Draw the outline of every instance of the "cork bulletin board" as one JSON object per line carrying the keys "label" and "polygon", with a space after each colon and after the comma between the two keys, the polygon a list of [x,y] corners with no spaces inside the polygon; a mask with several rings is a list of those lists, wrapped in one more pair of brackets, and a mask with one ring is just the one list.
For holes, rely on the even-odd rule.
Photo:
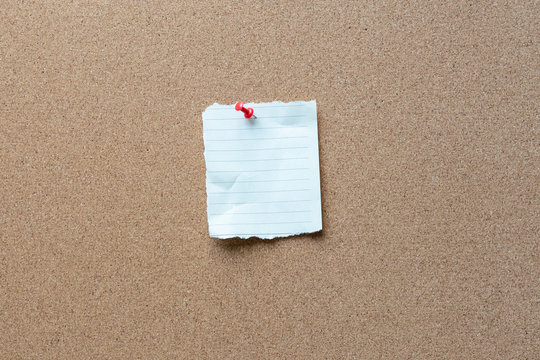
{"label": "cork bulletin board", "polygon": [[[447,1],[423,2],[365,1],[226,2],[187,1],[10,1],[0,4],[0,359],[371,359],[404,358],[489,359],[534,359],[540,352],[539,170],[540,62],[540,8],[536,1]],[[213,240],[208,234],[201,112],[212,103],[231,104],[241,100],[247,102],[317,100],[323,230],[318,233],[275,240]]]}

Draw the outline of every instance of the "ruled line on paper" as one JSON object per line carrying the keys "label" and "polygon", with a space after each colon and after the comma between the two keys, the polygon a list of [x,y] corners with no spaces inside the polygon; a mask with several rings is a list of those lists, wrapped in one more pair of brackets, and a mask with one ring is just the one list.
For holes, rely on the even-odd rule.
{"label": "ruled line on paper", "polygon": [[[287,211],[263,212],[237,212],[227,213],[227,215],[246,215],[257,214],[255,215],[264,214],[262,215],[269,214],[281,214],[300,213],[310,213],[313,211],[309,210],[305,210],[307,211]],[[221,215],[223,214],[217,213],[209,213],[209,215]]]}
{"label": "ruled line on paper", "polygon": [[[221,128],[205,129],[204,132],[213,131],[252,131],[259,130],[278,129],[283,129],[282,125],[279,127],[263,127],[243,128]],[[307,128],[307,126],[296,126],[293,128]]]}
{"label": "ruled line on paper", "polygon": [[296,160],[304,160],[309,159],[306,157],[298,157],[294,158],[279,158],[259,159],[248,159],[228,160],[209,160],[208,162],[214,163],[219,162],[224,162],[228,163],[233,162],[233,163],[240,162],[264,161],[275,161]]}
{"label": "ruled line on paper", "polygon": [[279,169],[271,169],[251,170],[210,170],[206,172],[211,173],[216,173],[235,172],[260,172],[279,171],[294,171],[303,170],[307,170],[310,168],[289,168],[281,169],[277,168]]}
{"label": "ruled line on paper", "polygon": [[[303,104],[293,104],[265,106],[243,104],[247,107],[251,107],[259,109],[264,109],[273,108],[271,109],[278,108],[286,108],[297,107],[306,106]],[[219,106],[212,106],[206,109],[206,111],[225,110],[231,110],[231,112],[234,108],[234,103],[233,105]]]}
{"label": "ruled line on paper", "polygon": [[280,200],[274,201],[268,201],[248,202],[242,202],[238,203],[230,202],[226,202],[208,203],[208,205],[228,205],[249,204],[261,204],[282,203],[303,202],[308,202],[313,200],[307,199],[303,199],[305,200],[286,200],[278,201]]}
{"label": "ruled line on paper", "polygon": [[[256,119],[265,119],[284,118],[297,118],[304,117],[304,115],[285,115],[281,116],[256,116]],[[245,117],[241,116],[237,116],[239,117],[223,118],[208,118],[204,120],[209,121],[219,121],[238,120],[242,120],[246,121]]]}
{"label": "ruled line on paper", "polygon": [[307,191],[311,191],[311,189],[287,189],[285,190],[277,190],[257,191],[241,191],[233,192],[229,191],[225,192],[210,192],[207,194],[239,194],[258,193],[265,193],[284,192],[292,192]]}
{"label": "ruled line on paper", "polygon": [[243,223],[215,223],[211,224],[214,226],[227,225],[234,225],[238,226],[247,225],[272,225],[291,224],[310,223],[312,222],[310,221],[294,221],[292,222],[263,222]]}
{"label": "ruled line on paper", "polygon": [[218,152],[235,151],[256,151],[277,150],[282,150],[303,149],[307,149],[310,147],[306,146],[301,146],[303,147],[285,147],[265,148],[255,148],[235,149],[206,149],[205,151],[209,152],[213,152],[220,151]]}
{"label": "ruled line on paper", "polygon": [[286,179],[266,180],[248,180],[228,181],[212,181],[212,183],[252,183],[269,182],[273,182],[292,181],[305,181],[310,180],[307,178],[303,178],[299,179]]}
{"label": "ruled line on paper", "polygon": [[302,138],[306,138],[309,136],[291,136],[287,137],[274,137],[254,138],[243,138],[223,139],[206,139],[207,142],[226,141],[236,141],[234,142],[240,141],[244,141],[265,140],[272,140],[293,139]]}

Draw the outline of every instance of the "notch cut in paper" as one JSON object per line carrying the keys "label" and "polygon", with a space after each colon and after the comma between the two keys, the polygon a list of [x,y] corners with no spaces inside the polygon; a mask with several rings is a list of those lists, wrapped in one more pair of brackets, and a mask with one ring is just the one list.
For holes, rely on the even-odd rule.
{"label": "notch cut in paper", "polygon": [[210,236],[218,238],[243,238],[256,237],[266,239],[316,232],[322,228],[316,101],[300,102],[245,103],[254,110],[255,119],[247,119],[231,105],[212,104],[203,113],[203,134],[205,149],[207,202],[207,212]]}

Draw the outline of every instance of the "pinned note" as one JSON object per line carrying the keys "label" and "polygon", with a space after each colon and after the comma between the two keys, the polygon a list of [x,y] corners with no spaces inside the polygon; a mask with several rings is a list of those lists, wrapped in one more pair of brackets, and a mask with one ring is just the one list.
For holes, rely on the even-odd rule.
{"label": "pinned note", "polygon": [[202,113],[206,168],[207,210],[210,236],[218,238],[242,238],[257,237],[267,239],[320,231],[322,226],[316,101],[303,102],[248,103],[244,105],[254,110],[254,118],[246,119],[243,114],[235,110],[235,105],[212,104]]}

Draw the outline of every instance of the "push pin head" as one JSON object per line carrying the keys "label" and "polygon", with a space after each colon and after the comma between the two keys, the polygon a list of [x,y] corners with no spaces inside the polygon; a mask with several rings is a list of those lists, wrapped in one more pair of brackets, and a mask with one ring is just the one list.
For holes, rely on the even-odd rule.
{"label": "push pin head", "polygon": [[251,108],[247,108],[245,107],[243,102],[238,102],[237,104],[236,102],[235,109],[237,111],[242,111],[244,114],[245,118],[251,118],[253,115],[254,110]]}

